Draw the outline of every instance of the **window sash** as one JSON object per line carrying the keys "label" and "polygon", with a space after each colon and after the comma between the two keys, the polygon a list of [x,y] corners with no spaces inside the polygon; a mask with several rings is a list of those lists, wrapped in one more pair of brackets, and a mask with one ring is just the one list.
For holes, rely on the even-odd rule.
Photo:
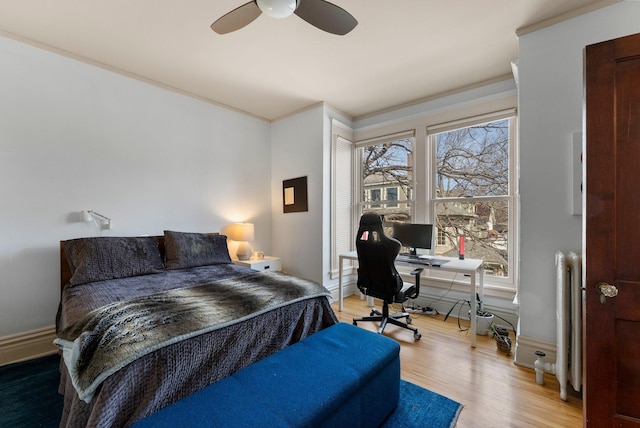
{"label": "window sash", "polygon": [[[517,156],[515,139],[516,131],[515,109],[508,109],[473,117],[427,127],[427,140],[431,163],[431,189],[429,201],[430,211],[435,224],[437,216],[437,205],[443,203],[450,203],[457,202],[466,203],[500,201],[506,201],[508,208],[507,254],[508,264],[508,276],[504,277],[489,275],[490,282],[511,288],[515,288],[517,271],[517,249],[515,223],[517,217],[516,190],[515,185],[516,181],[516,162]],[[436,138],[437,134],[500,120],[509,120],[509,149],[508,153],[509,171],[509,178],[508,195],[446,197],[437,197],[436,190],[437,160],[436,155]]]}
{"label": "window sash", "polygon": [[[367,147],[390,143],[401,140],[411,140],[411,154],[415,155],[416,142],[415,139],[415,130],[410,130],[367,139],[356,142],[356,158],[358,163],[357,184],[359,191],[359,196],[356,202],[357,208],[355,215],[358,219],[366,211],[380,212],[381,214],[385,214],[385,210],[400,210],[407,215],[406,221],[410,221],[414,216],[414,202],[412,198],[415,192],[413,190],[416,184],[415,179],[415,162],[411,161],[410,165],[412,169],[411,176],[411,187],[406,189],[406,200],[399,197],[405,193],[402,186],[399,183],[387,182],[382,183],[377,187],[366,189],[363,177],[364,159],[364,153]],[[389,199],[388,189],[392,187],[396,189],[396,199]],[[372,191],[379,191],[380,200],[373,200],[372,195]]]}

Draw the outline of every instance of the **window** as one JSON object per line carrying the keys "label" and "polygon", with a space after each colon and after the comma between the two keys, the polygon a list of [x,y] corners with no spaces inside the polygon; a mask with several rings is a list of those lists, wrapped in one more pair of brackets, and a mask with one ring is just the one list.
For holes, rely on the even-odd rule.
{"label": "window", "polygon": [[[518,215],[516,175],[517,156],[515,108],[466,119],[432,126],[420,125],[413,119],[409,126],[418,126],[413,130],[356,141],[353,160],[352,226],[356,228],[361,214],[374,212],[385,217],[385,232],[391,235],[392,222],[434,224],[434,254],[458,257],[459,236],[465,235],[465,257],[484,260],[486,285],[508,292],[515,289],[517,277],[517,223]],[[446,275],[435,279],[434,284],[443,284],[451,279]],[[363,135],[372,135],[368,129]],[[430,276],[438,276],[434,271]]]}
{"label": "window", "polygon": [[361,195],[359,215],[372,212],[377,213],[384,217],[386,223],[393,222],[410,222],[412,215],[412,191],[414,183],[413,172],[413,155],[414,135],[411,131],[357,143],[361,171],[360,175]]}
{"label": "window", "polygon": [[[386,189],[386,200],[389,201],[397,201],[398,199],[398,187],[390,187]],[[398,203],[387,203],[386,206],[388,208],[393,208],[398,207]]]}
{"label": "window", "polygon": [[465,255],[470,258],[484,259],[485,274],[506,279],[512,276],[514,256],[514,200],[512,157],[515,121],[512,113],[508,114],[502,113],[490,118],[486,117],[465,123],[452,124],[429,130],[429,141],[434,162],[431,207],[437,230],[436,255],[457,256],[459,237],[465,235]]}
{"label": "window", "polygon": [[330,278],[336,278],[339,270],[339,255],[352,250],[354,232],[352,216],[355,193],[353,187],[354,178],[352,172],[354,167],[353,154],[352,133],[346,125],[334,120],[332,124],[332,130],[331,167],[332,171],[331,190],[331,251]]}

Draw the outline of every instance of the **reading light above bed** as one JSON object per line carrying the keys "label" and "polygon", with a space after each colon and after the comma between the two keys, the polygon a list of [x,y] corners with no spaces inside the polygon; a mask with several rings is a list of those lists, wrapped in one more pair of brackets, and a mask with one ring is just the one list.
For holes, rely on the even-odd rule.
{"label": "reading light above bed", "polygon": [[102,229],[108,230],[112,228],[111,219],[103,215],[91,210],[81,210],[81,217],[82,221],[87,222],[94,222]]}
{"label": "reading light above bed", "polygon": [[247,241],[254,241],[254,224],[250,223],[236,223],[229,226],[227,234],[229,239],[240,242],[236,254],[236,255],[239,260],[246,260],[250,259],[252,252],[251,248]]}

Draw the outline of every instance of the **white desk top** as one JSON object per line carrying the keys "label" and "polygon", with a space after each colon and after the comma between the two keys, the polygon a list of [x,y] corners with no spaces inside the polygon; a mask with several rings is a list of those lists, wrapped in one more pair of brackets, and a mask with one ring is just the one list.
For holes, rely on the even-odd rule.
{"label": "white desk top", "polygon": [[[448,271],[455,271],[466,272],[478,270],[483,264],[483,260],[479,259],[470,259],[466,258],[462,260],[458,258],[442,256],[432,256],[438,259],[447,260],[448,262],[438,267],[432,266],[408,263],[400,260],[396,260],[397,263],[412,265],[416,267],[421,267],[430,268],[436,270],[438,269]],[[357,254],[356,250],[338,255],[345,259],[356,260],[358,259]]]}

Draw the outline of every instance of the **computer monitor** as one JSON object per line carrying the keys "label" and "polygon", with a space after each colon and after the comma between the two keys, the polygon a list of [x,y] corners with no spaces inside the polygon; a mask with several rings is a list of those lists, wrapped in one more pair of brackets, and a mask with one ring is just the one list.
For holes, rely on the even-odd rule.
{"label": "computer monitor", "polygon": [[417,255],[416,249],[420,249],[431,250],[433,239],[433,224],[393,223],[393,237],[401,242],[403,246],[408,248],[410,255],[415,256]]}

